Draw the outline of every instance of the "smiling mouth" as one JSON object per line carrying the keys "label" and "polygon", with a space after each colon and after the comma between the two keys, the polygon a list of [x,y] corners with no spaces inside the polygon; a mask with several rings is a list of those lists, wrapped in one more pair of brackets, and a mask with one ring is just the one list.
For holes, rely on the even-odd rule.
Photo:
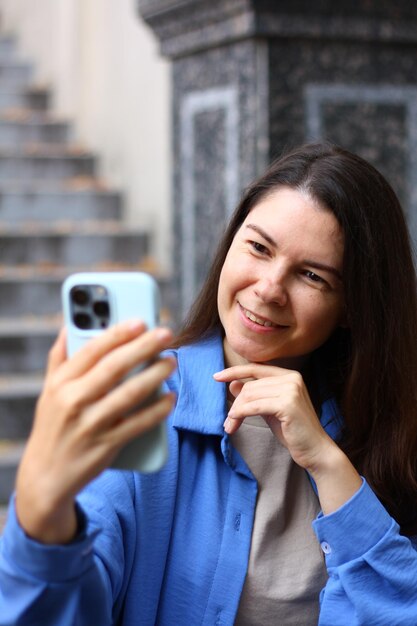
{"label": "smiling mouth", "polygon": [[280,325],[274,323],[269,320],[262,318],[260,318],[255,315],[250,311],[242,307],[241,307],[244,314],[248,319],[257,324],[264,327],[278,328]]}

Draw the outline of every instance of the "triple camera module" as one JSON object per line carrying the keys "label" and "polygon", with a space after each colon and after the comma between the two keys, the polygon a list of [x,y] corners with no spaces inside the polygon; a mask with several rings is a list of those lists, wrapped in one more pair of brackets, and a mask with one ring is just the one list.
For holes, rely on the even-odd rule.
{"label": "triple camera module", "polygon": [[75,285],[70,292],[70,303],[72,319],[76,327],[82,330],[87,330],[104,329],[108,327],[110,322],[110,314],[109,295],[106,288],[101,285]]}

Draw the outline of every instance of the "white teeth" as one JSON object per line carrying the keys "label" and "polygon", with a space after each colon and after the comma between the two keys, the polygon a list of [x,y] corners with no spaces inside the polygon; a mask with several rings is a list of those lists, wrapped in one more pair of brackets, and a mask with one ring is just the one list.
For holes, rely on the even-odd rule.
{"label": "white teeth", "polygon": [[275,324],[270,321],[261,319],[256,317],[254,314],[247,310],[244,310],[245,316],[252,321],[256,323],[265,327],[271,327],[276,326]]}

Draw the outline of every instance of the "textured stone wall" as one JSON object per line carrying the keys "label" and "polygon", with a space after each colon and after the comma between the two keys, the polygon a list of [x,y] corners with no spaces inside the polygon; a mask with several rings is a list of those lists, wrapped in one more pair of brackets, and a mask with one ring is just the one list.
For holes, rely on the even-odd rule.
{"label": "textured stone wall", "polygon": [[160,38],[162,52],[173,60],[174,178],[174,202],[177,284],[176,295],[180,310],[185,311],[201,283],[220,234],[244,187],[275,157],[288,148],[307,140],[326,138],[360,154],[377,166],[389,179],[404,205],[413,239],[417,239],[417,3],[401,0],[394,3],[387,0],[330,1],[284,0],[142,0],[139,5],[142,14]]}

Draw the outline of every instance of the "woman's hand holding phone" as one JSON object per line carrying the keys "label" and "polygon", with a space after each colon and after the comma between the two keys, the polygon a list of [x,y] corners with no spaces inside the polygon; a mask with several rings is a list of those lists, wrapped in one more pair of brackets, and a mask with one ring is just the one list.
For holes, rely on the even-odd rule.
{"label": "woman's hand holding phone", "polygon": [[[90,341],[67,360],[65,329],[61,332],[50,352],[44,388],[38,402],[33,427],[18,471],[16,487],[16,508],[19,521],[28,535],[43,543],[66,543],[76,535],[77,523],[74,503],[76,494],[89,482],[110,465],[120,450],[128,441],[150,430],[165,419],[173,407],[174,399],[173,394],[164,394],[145,406],[136,408],[151,396],[176,367],[173,358],[157,358],[160,352],[167,347],[173,338],[170,329],[157,328],[146,332],[143,322],[131,321],[115,325]],[[127,379],[126,374],[137,366],[150,362],[148,366]]]}

